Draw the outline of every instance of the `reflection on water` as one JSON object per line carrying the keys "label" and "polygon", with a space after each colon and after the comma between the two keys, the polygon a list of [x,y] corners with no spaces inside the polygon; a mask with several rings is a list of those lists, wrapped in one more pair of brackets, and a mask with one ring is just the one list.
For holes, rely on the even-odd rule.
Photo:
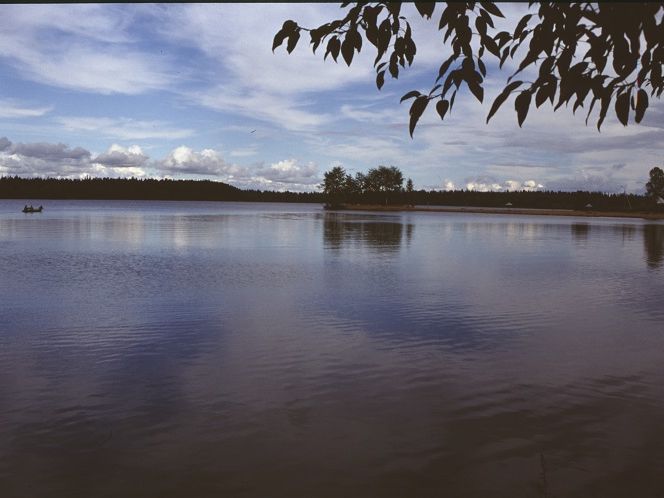
{"label": "reflection on water", "polygon": [[664,374],[661,365],[664,282],[661,277],[664,225],[605,220],[428,213],[388,214],[328,213],[316,206],[191,203],[147,203],[49,202],[42,218],[16,213],[9,201],[0,201],[0,492],[1,497],[120,496],[314,496],[319,497],[662,496],[664,457]]}
{"label": "reflection on water", "polygon": [[324,238],[325,246],[332,249],[339,249],[356,244],[360,244],[364,247],[381,252],[395,252],[399,250],[404,242],[407,246],[413,237],[414,225],[410,223],[402,223],[399,216],[394,218],[398,221],[386,221],[386,216],[377,216],[367,219],[341,213],[325,213],[324,220]]}
{"label": "reflection on water", "polygon": [[646,253],[646,260],[649,267],[654,268],[658,268],[661,264],[664,257],[664,226],[660,225],[652,225],[648,224],[643,226],[644,245]]}
{"label": "reflection on water", "polygon": [[590,229],[590,223],[572,223],[570,226],[574,240],[578,242],[585,242],[588,238],[589,233]]}

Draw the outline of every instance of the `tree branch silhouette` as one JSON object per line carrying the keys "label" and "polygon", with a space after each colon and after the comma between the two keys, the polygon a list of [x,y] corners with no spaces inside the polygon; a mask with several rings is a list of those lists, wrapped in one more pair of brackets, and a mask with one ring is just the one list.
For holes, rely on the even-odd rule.
{"label": "tree branch silhouette", "polygon": [[[588,102],[586,123],[599,103],[596,125],[599,131],[613,102],[617,120],[625,126],[631,121],[641,123],[649,104],[649,96],[660,98],[664,87],[662,64],[664,60],[664,3],[583,3],[529,2],[530,12],[521,18],[512,32],[496,30],[494,20],[505,16],[494,2],[414,2],[420,16],[433,22],[439,13],[438,29],[444,33],[442,45],[449,48],[429,92],[414,90],[404,94],[401,101],[413,99],[409,112],[409,130],[411,137],[420,118],[430,103],[436,100],[435,109],[442,120],[451,113],[457,93],[464,85],[479,102],[483,102],[488,60],[496,61],[501,71],[508,58],[514,59],[520,47],[528,47],[515,72],[509,76],[502,91],[495,99],[487,116],[487,123],[512,94],[518,91],[514,104],[519,126],[524,123],[532,103],[538,108],[548,101],[555,111],[571,103],[573,114]],[[287,20],[273,39],[273,51],[286,41],[288,54],[296,48],[302,31],[308,31],[313,52],[325,43],[324,60],[330,55],[336,63],[340,54],[347,65],[351,66],[355,53],[361,52],[364,39],[375,48],[376,85],[379,90],[384,86],[386,73],[396,80],[401,70],[413,64],[417,50],[407,18],[401,14],[402,2],[343,2],[340,7],[347,9],[345,16],[313,28],[300,27],[294,20]],[[515,76],[532,67],[539,67],[535,81],[514,80]]]}

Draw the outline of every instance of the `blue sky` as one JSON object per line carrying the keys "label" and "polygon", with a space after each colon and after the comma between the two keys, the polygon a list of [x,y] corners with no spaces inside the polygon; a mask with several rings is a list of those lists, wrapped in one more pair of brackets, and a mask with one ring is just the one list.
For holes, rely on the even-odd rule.
{"label": "blue sky", "polygon": [[[0,5],[0,175],[79,177],[88,175],[219,179],[242,188],[305,191],[315,190],[327,169],[340,164],[352,173],[380,165],[395,165],[412,178],[417,189],[465,188],[502,190],[523,189],[627,191],[641,193],[651,167],[664,165],[658,144],[664,143],[664,107],[655,98],[642,124],[623,127],[611,112],[600,134],[591,119],[586,127],[583,113],[573,117],[570,109],[532,108],[522,130],[518,128],[511,98],[488,124],[484,122],[490,105],[510,73],[490,66],[483,106],[465,89],[458,94],[452,115],[442,122],[431,108],[423,116],[412,140],[408,133],[408,103],[399,104],[400,97],[409,90],[428,91],[442,61],[437,22],[441,7],[434,14],[435,22],[422,20],[410,4],[404,8],[419,48],[414,63],[395,80],[388,78],[381,92],[375,88],[374,53],[368,42],[350,67],[312,54],[305,33],[293,54],[288,55],[283,47],[271,53],[272,38],[287,18],[312,27],[340,16],[339,4],[111,4],[49,5]],[[507,27],[514,25],[528,5],[503,4]]]}

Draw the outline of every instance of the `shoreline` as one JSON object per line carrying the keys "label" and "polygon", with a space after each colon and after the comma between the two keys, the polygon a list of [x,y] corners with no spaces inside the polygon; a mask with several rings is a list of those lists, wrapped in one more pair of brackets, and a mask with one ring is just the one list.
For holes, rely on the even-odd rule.
{"label": "shoreline", "polygon": [[626,218],[654,220],[664,220],[664,212],[643,212],[578,210],[556,209],[497,207],[446,206],[417,206],[397,205],[393,206],[375,205],[346,205],[337,209],[330,209],[330,211],[362,211],[385,212],[440,212],[486,214],[506,214],[552,216],[587,217]]}

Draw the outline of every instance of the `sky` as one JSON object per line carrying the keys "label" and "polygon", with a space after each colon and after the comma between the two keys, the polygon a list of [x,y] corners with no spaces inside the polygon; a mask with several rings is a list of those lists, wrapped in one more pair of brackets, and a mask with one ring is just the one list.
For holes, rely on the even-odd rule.
{"label": "sky", "polygon": [[[251,4],[136,4],[0,5],[0,175],[80,178],[86,176],[209,179],[240,187],[270,190],[317,191],[325,171],[339,164],[352,174],[382,165],[398,167],[417,189],[534,190],[590,190],[643,193],[650,168],[663,165],[660,144],[664,142],[664,105],[654,98],[642,123],[622,127],[611,110],[599,133],[591,116],[586,127],[583,109],[575,117],[570,109],[532,108],[522,129],[518,127],[512,97],[486,125],[487,111],[515,66],[509,61],[503,71],[489,63],[483,105],[464,87],[458,93],[452,113],[442,122],[431,105],[420,120],[413,138],[408,134],[409,101],[400,105],[400,97],[410,90],[430,91],[445,53],[436,24],[442,10],[438,5],[433,22],[422,19],[411,4],[402,9],[412,26],[417,52],[413,66],[401,71],[398,81],[388,77],[381,91],[375,87],[374,49],[367,41],[349,68],[343,61],[323,60],[324,49],[312,54],[306,32],[290,56],[283,46],[271,52],[273,37],[287,18],[311,28],[344,15],[338,4]],[[528,4],[499,4],[506,15],[504,26],[514,28]]]}

